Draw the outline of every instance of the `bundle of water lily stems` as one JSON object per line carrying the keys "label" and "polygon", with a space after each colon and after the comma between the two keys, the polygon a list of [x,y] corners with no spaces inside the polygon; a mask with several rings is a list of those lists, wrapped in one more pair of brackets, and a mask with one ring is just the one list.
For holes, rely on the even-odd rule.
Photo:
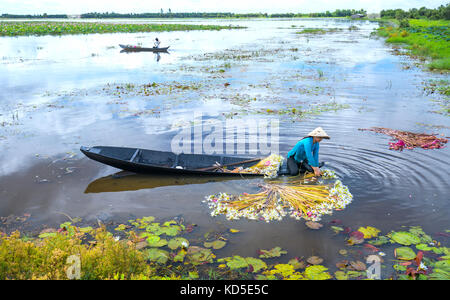
{"label": "bundle of water lily stems", "polygon": [[239,167],[232,170],[229,170],[225,168],[221,168],[221,172],[225,172],[240,173],[244,174],[248,173],[257,174],[263,174],[265,178],[273,178],[277,176],[280,167],[284,159],[281,155],[271,154],[271,155],[263,159],[256,164],[252,166],[247,168]]}
{"label": "bundle of water lily stems", "polygon": [[[341,181],[336,180],[334,184],[305,184],[310,182],[310,176],[306,176],[299,179],[284,181],[271,181],[259,185],[261,191],[254,194],[245,193],[241,195],[237,196],[230,195],[223,193],[206,197],[206,201],[212,210],[211,215],[215,216],[223,213],[229,220],[238,219],[242,217],[254,220],[263,220],[267,222],[274,220],[281,220],[284,216],[288,215],[298,220],[302,218],[307,220],[318,221],[323,214],[330,214],[335,209],[342,209],[352,200],[352,196],[346,186],[342,185]],[[336,178],[335,174],[331,172],[325,172],[325,179],[332,178]]]}
{"label": "bundle of water lily stems", "polygon": [[390,136],[398,140],[397,142],[389,142],[390,149],[397,150],[403,150],[403,148],[412,149],[416,147],[420,147],[424,149],[436,149],[443,148],[444,144],[448,142],[448,140],[444,138],[439,138],[434,135],[413,133],[412,132],[396,130],[387,128],[377,127],[372,127],[368,129],[358,129],[363,130],[373,131],[378,133],[382,133]]}

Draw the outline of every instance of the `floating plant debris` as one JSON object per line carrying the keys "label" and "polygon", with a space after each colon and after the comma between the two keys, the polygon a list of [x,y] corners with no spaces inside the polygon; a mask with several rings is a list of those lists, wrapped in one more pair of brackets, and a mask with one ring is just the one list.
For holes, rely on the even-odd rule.
{"label": "floating plant debris", "polygon": [[230,220],[245,218],[253,220],[263,220],[267,222],[274,220],[280,220],[287,215],[298,220],[302,218],[306,220],[317,221],[325,214],[331,214],[334,209],[342,209],[352,201],[352,195],[347,188],[341,181],[337,180],[332,185],[324,184],[305,184],[309,179],[296,179],[287,182],[277,181],[268,182],[260,185],[261,191],[257,193],[253,194],[244,193],[238,196],[230,195],[226,193],[221,193],[214,195],[207,196],[205,201],[212,210],[211,216],[222,214]]}
{"label": "floating plant debris", "polygon": [[396,130],[387,128],[377,127],[372,127],[368,129],[358,129],[363,130],[372,131],[385,134],[397,139],[397,142],[389,142],[390,149],[395,150],[412,149],[418,147],[425,149],[436,149],[443,148],[444,144],[448,142],[448,140],[444,138],[439,138],[434,135],[420,133],[412,133],[412,132]]}

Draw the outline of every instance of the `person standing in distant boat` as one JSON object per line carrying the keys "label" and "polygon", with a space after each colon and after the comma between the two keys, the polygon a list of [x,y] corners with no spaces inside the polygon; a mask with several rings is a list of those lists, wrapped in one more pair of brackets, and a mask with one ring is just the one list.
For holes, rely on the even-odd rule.
{"label": "person standing in distant boat", "polygon": [[331,139],[321,127],[317,127],[295,145],[292,150],[288,152],[287,159],[287,165],[289,173],[292,177],[300,173],[304,173],[306,171],[314,172],[314,176],[321,176],[321,172],[320,167],[324,164],[319,164],[319,143],[324,139]]}
{"label": "person standing in distant boat", "polygon": [[160,42],[158,38],[155,38],[154,48],[159,48]]}

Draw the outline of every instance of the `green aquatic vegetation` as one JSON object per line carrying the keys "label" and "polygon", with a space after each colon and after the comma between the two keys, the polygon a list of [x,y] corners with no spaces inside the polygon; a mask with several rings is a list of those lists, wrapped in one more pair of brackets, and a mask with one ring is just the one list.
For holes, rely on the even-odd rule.
{"label": "green aquatic vegetation", "polygon": [[323,113],[332,111],[336,112],[342,109],[346,109],[350,107],[348,104],[341,104],[333,101],[333,102],[324,103],[310,104],[306,107],[296,107],[278,110],[276,109],[261,109],[257,112],[260,114],[277,115],[285,115],[293,117],[295,119],[301,119],[309,117],[313,115],[318,115]]}
{"label": "green aquatic vegetation", "polygon": [[382,26],[377,29],[377,34],[382,37],[385,37],[387,43],[400,44],[404,44],[409,51],[409,54],[415,57],[431,59],[431,62],[427,65],[430,70],[450,70],[450,32],[449,21],[412,20],[409,20],[409,27],[403,28],[405,27]]}
{"label": "green aquatic vegetation", "polygon": [[197,30],[212,30],[235,29],[245,28],[244,27],[236,26],[199,25],[189,24],[145,24],[123,23],[85,22],[53,22],[31,21],[19,22],[15,21],[13,22],[0,22],[0,36],[12,36],[35,35],[56,35],[79,34],[106,33],[123,33],[146,32],[178,31]]}
{"label": "green aquatic vegetation", "polygon": [[412,260],[416,257],[416,253],[409,247],[399,247],[394,250],[395,256],[397,259],[402,260]]}
{"label": "green aquatic vegetation", "polygon": [[296,32],[296,34],[323,34],[337,32],[343,30],[340,28],[305,28],[300,31]]}

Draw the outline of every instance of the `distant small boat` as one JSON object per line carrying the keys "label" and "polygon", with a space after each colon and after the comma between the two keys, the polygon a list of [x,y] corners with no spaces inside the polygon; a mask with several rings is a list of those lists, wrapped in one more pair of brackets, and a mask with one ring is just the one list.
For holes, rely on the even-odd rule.
{"label": "distant small boat", "polygon": [[170,152],[159,151],[135,148],[103,146],[87,147],[82,146],[79,150],[91,159],[116,168],[136,173],[151,174],[178,174],[224,176],[239,176],[243,177],[250,176],[263,176],[265,174],[223,171],[230,166],[230,170],[238,167],[247,168],[259,162],[262,158],[248,158],[229,156],[194,154],[177,154]]}
{"label": "distant small boat", "polygon": [[141,51],[154,52],[167,52],[170,46],[167,47],[157,48],[156,47],[148,48],[132,45],[127,45],[119,44],[120,47],[126,51],[135,52]]}

